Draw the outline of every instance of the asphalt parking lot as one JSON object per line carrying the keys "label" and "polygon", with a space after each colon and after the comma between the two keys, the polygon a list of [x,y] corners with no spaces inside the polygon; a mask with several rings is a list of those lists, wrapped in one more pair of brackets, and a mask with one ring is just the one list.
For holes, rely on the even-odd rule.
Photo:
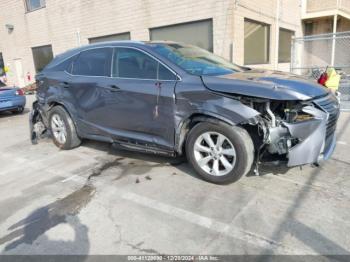
{"label": "asphalt parking lot", "polygon": [[79,148],[69,151],[59,151],[48,138],[33,146],[29,141],[28,108],[23,115],[0,114],[0,254],[225,254],[350,254],[350,113],[342,112],[338,125],[338,142],[336,150],[331,159],[317,168],[306,166],[302,169],[296,168],[287,171],[281,168],[263,167],[261,176],[248,176],[233,184],[221,186],[201,181],[183,159],[173,159],[116,150],[108,144],[86,141]]}

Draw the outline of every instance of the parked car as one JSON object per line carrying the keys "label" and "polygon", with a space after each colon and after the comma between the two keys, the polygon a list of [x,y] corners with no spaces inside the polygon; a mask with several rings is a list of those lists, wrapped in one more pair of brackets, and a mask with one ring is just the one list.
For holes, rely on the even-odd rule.
{"label": "parked car", "polygon": [[262,161],[277,161],[289,167],[317,163],[323,159],[329,158],[335,147],[335,132],[339,111],[339,105],[337,99],[323,87],[314,81],[291,74],[275,71],[252,69],[236,65],[198,47],[172,42],[145,42],[121,41],[103,43],[86,46],[68,51],[58,56],[37,76],[37,100],[33,105],[31,117],[32,140],[34,144],[43,128],[51,131],[54,143],[61,149],[71,149],[80,146],[82,139],[91,139],[113,143],[125,149],[173,156],[186,154],[188,160],[200,176],[209,181],[216,183],[234,182]]}
{"label": "parked car", "polygon": [[4,83],[0,81],[0,112],[3,111],[10,111],[14,113],[22,113],[24,109],[26,102],[26,96],[25,98],[24,93],[20,88],[12,87],[7,87]]}

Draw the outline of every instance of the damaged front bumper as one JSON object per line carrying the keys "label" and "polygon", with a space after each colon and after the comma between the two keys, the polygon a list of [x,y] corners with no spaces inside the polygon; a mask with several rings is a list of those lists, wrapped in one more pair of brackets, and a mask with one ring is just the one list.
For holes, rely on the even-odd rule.
{"label": "damaged front bumper", "polygon": [[38,139],[43,138],[47,133],[47,129],[43,121],[42,114],[39,107],[38,101],[35,101],[32,106],[32,108],[29,114],[29,118],[30,136],[31,142],[32,144],[36,144],[38,143]]}
{"label": "damaged front bumper", "polygon": [[[303,104],[294,111],[289,109],[285,111],[286,112],[285,120],[274,121],[275,115],[270,111],[269,115],[272,120],[268,126],[262,127],[265,135],[264,139],[267,150],[272,158],[281,161],[287,160],[287,167],[299,166],[307,164],[316,164],[323,160],[329,159],[334,151],[336,143],[336,136],[335,134],[337,121],[340,113],[339,103],[336,97],[329,93],[328,95]],[[266,110],[269,112],[269,103]],[[259,152],[258,157],[259,160]]]}
{"label": "damaged front bumper", "polygon": [[287,166],[292,167],[307,164],[319,163],[320,161],[328,159],[332,154],[335,148],[336,141],[335,136],[335,130],[330,130],[334,132],[329,132],[330,125],[329,127],[330,113],[312,106],[307,106],[303,108],[303,112],[313,116],[312,120],[303,121],[294,123],[283,123],[293,138],[297,138],[299,142],[288,150],[287,156],[288,160]]}

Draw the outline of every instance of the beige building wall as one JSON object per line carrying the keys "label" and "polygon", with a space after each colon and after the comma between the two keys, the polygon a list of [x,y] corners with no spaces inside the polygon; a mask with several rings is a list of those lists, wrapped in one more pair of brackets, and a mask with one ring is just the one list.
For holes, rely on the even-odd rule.
{"label": "beige building wall", "polygon": [[295,32],[295,36],[297,37],[302,35],[301,19],[301,7],[299,1],[291,0],[280,0],[279,8],[276,0],[263,0],[259,1],[243,0],[237,2],[234,13],[234,44],[235,42],[234,51],[234,60],[239,64],[243,64],[244,60],[244,19],[246,18],[265,23],[270,25],[270,63],[253,66],[255,65],[249,65],[252,67],[261,67],[271,69],[276,69],[285,71],[289,71],[290,63],[276,63],[278,54],[278,28],[281,27]]}
{"label": "beige building wall", "polygon": [[[214,52],[241,65],[244,60],[244,17],[270,24],[270,63],[258,67],[275,68],[289,71],[289,64],[275,65],[276,51],[276,22],[282,27],[294,31],[297,37],[301,34],[301,26],[299,1],[291,0],[280,0],[279,20],[276,19],[277,11],[277,0],[146,0],[76,0],[72,1],[64,0],[57,1],[51,0],[46,0],[46,7],[32,12],[25,12],[24,0],[1,0],[0,5],[0,51],[3,55],[5,63],[10,66],[9,81],[15,84],[19,83],[15,66],[15,59],[21,59],[23,66],[23,75],[29,72],[33,76],[35,72],[31,48],[51,44],[55,55],[80,45],[88,44],[88,38],[120,33],[130,32],[132,40],[149,40],[149,28],[213,18],[213,38]],[[10,24],[14,26],[13,32],[9,34],[4,24]]]}

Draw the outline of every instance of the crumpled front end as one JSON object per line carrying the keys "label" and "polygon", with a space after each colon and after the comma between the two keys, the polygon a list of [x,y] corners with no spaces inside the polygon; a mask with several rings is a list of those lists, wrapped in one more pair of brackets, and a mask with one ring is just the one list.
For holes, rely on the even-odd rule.
{"label": "crumpled front end", "polygon": [[243,101],[261,113],[258,123],[258,129],[260,136],[255,143],[257,149],[257,162],[281,161],[286,162],[287,166],[292,167],[307,164],[315,164],[330,157],[334,150],[336,142],[335,135],[336,124],[339,116],[339,103],[337,99],[333,94],[330,93],[325,96],[313,100],[303,101],[273,101],[255,100]]}
{"label": "crumpled front end", "polygon": [[329,158],[335,147],[335,133],[330,134],[327,137],[327,125],[329,118],[329,113],[317,108],[311,106],[303,107],[303,112],[307,113],[315,118],[309,120],[295,123],[284,123],[289,132],[291,137],[298,139],[299,142],[288,150],[288,166],[296,166],[311,163],[318,163],[320,160]]}
{"label": "crumpled front end", "polygon": [[[293,109],[285,109],[286,114],[295,114],[291,117],[287,117],[287,119],[278,121],[275,128],[278,128],[284,130],[283,135],[275,137],[271,136],[274,132],[274,128],[269,128],[270,138],[268,149],[270,153],[276,153],[276,147],[280,149],[280,153],[286,153],[287,166],[291,167],[300,165],[317,163],[330,157],[334,150],[336,142],[335,135],[336,124],[339,116],[339,104],[337,100],[332,94],[328,94],[328,95],[319,99],[312,100],[307,103],[297,106]],[[280,143],[281,139],[285,141],[285,151],[281,150],[283,145],[278,146],[276,143]]]}

